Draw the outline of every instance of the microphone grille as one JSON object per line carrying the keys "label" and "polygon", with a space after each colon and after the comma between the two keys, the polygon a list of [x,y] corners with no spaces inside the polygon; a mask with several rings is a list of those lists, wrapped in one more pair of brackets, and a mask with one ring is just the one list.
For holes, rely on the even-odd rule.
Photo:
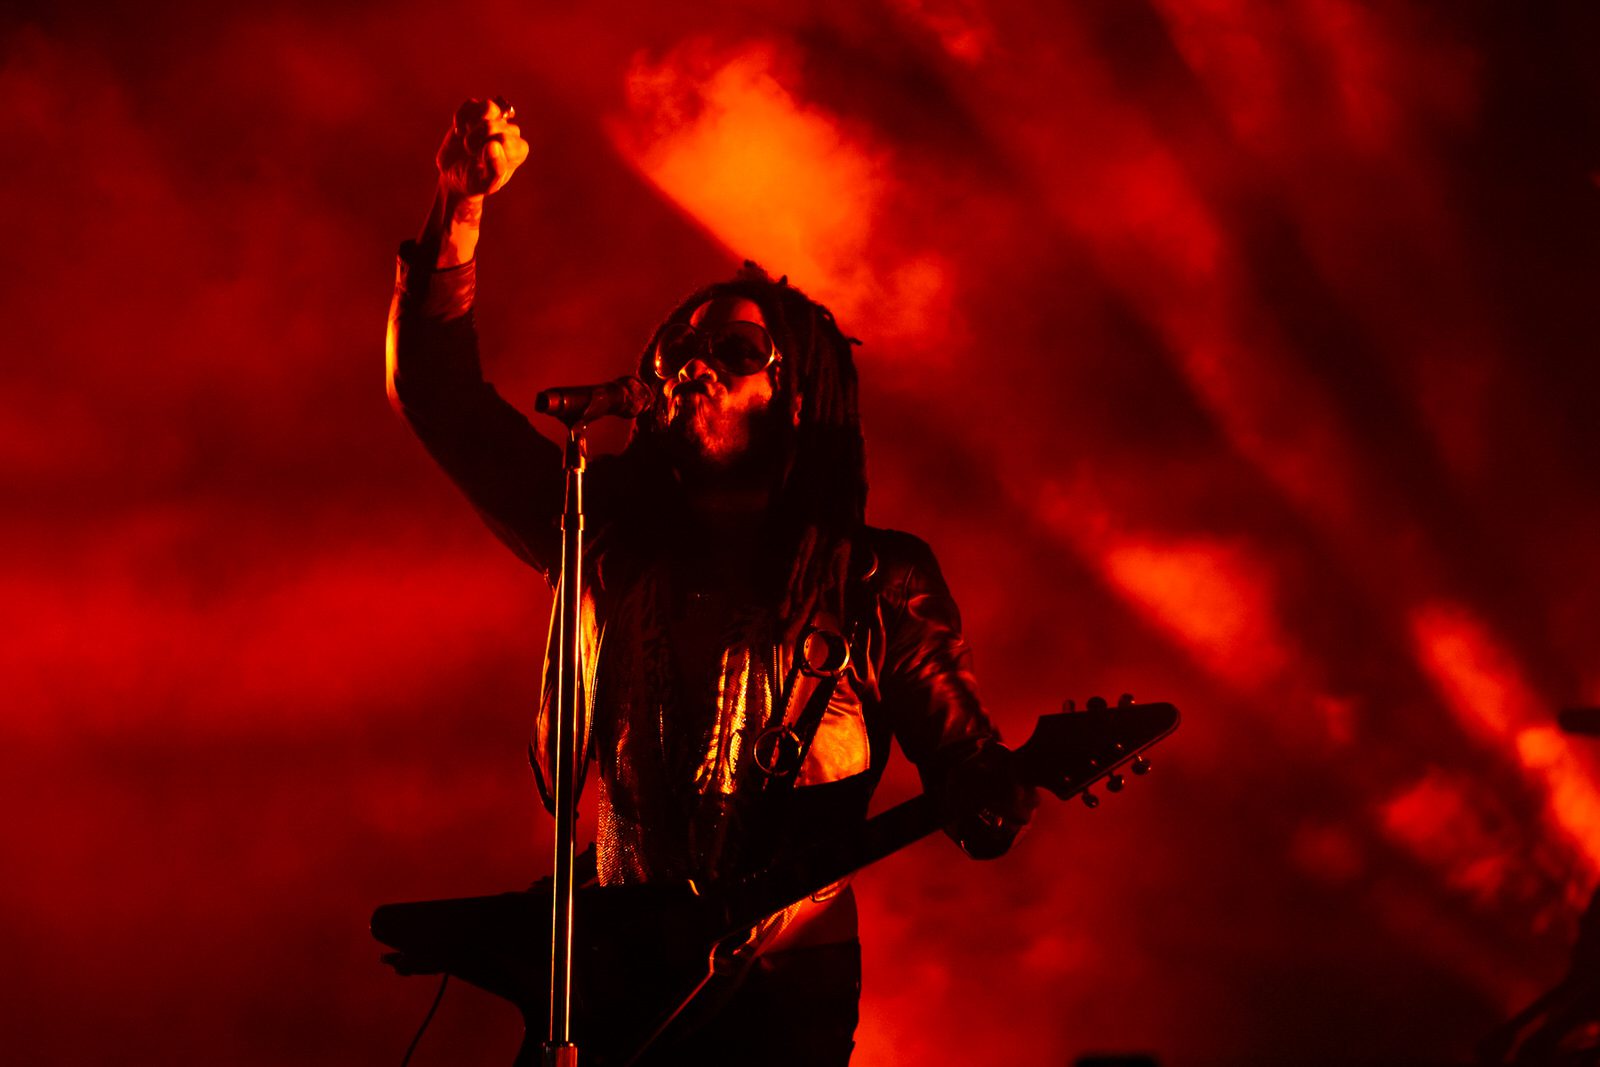
{"label": "microphone grille", "polygon": [[617,380],[623,394],[623,402],[617,413],[626,418],[634,418],[651,409],[655,401],[655,392],[640,379],[634,376],[625,376]]}

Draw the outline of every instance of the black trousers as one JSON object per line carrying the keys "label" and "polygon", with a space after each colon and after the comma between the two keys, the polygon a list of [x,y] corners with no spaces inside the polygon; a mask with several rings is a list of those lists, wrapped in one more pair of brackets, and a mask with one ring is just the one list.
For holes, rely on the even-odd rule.
{"label": "black trousers", "polygon": [[853,1035],[858,1022],[861,967],[859,942],[850,942],[770,953],[759,957],[740,987],[709,1022],[670,1046],[653,1050],[639,1061],[639,1067],[840,1067],[848,1064],[854,1045]]}

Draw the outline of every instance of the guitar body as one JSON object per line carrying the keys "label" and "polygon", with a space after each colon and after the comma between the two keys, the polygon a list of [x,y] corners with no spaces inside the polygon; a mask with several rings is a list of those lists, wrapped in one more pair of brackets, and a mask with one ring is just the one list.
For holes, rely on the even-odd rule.
{"label": "guitar body", "polygon": [[[584,887],[577,892],[572,1031],[586,1065],[625,1067],[647,1046],[680,1038],[716,1009],[734,988],[745,961],[719,949],[720,925],[710,908],[685,886]],[[517,1065],[537,1065],[548,1026],[551,901],[548,881],[526,891],[479,897],[383,905],[374,912],[371,926],[374,937],[398,951],[390,960],[402,974],[448,973],[515,1004],[523,1015],[527,1035]]]}
{"label": "guitar body", "polygon": [[[695,893],[686,885],[585,887],[576,896],[572,1033],[585,1067],[627,1067],[652,1049],[667,1053],[726,1002],[750,961],[750,953],[733,951],[743,940],[740,931],[938,829],[948,815],[931,796],[922,795],[872,817],[851,837],[783,857],[762,871]],[[516,1064],[533,1067],[541,1062],[542,1038],[548,1032],[552,904],[547,880],[527,891],[472,898],[383,905],[375,911],[370,928],[377,939],[399,951],[385,958],[402,974],[449,973],[514,1003],[522,1012],[528,1036]],[[1029,741],[1014,752],[1019,778],[1065,799],[1081,793],[1091,808],[1100,802],[1086,790],[1102,779],[1113,794],[1124,789],[1124,768],[1137,777],[1150,769],[1141,753],[1176,729],[1180,714],[1170,703],[1135,705],[1129,697],[1112,706],[1096,698],[1084,710],[1041,716]]]}

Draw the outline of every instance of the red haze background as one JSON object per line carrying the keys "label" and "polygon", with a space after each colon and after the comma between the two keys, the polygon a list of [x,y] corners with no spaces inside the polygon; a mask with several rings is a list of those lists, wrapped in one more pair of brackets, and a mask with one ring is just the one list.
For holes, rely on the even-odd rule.
{"label": "red haze background", "polygon": [[[1149,778],[1095,812],[1051,803],[1008,859],[978,866],[933,839],[861,877],[867,964],[858,1064],[1064,1063],[1085,1050],[1152,1051],[1167,1064],[1447,1063],[1562,971],[1578,913],[1600,874],[1600,799],[1591,744],[1553,731],[1554,708],[1600,700],[1596,281],[1600,17],[1583,2],[1419,4],[1316,0],[878,0],[812,3],[515,5],[496,0],[453,11],[426,4],[167,4],[4,17],[0,77],[8,262],[0,291],[4,603],[0,923],[8,1063],[396,1064],[434,989],[383,970],[363,925],[376,902],[514,888],[545,869],[549,833],[522,756],[549,600],[540,580],[494,542],[386,407],[379,368],[393,251],[428,206],[432,150],[459,99],[498,91],[518,104],[534,159],[488,210],[479,311],[490,374],[524,406],[540,386],[618,374],[676,298],[751,256],[826,300],[859,338],[876,521],[927,537],[963,604],[990,708],[1013,738],[1066,696],[1124,692],[1178,702],[1188,717]],[[472,989],[452,990],[416,1063],[508,1064],[519,1034],[510,1009]],[[884,795],[913,787],[897,762]]]}

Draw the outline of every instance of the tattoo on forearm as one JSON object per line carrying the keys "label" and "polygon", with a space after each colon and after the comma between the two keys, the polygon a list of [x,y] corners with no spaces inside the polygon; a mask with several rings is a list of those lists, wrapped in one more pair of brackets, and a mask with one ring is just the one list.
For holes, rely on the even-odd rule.
{"label": "tattoo on forearm", "polygon": [[451,217],[452,224],[476,227],[481,225],[483,197],[463,197],[454,205]]}

